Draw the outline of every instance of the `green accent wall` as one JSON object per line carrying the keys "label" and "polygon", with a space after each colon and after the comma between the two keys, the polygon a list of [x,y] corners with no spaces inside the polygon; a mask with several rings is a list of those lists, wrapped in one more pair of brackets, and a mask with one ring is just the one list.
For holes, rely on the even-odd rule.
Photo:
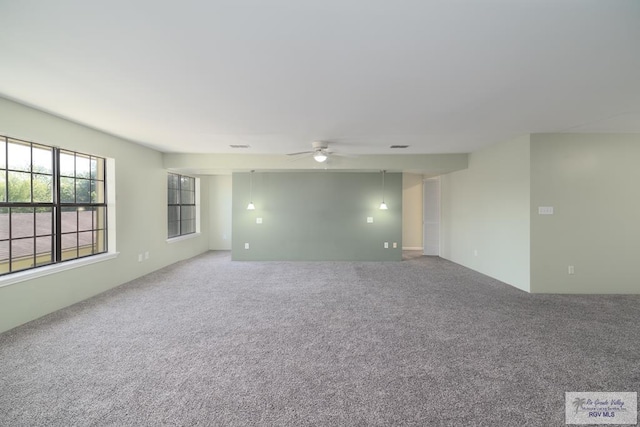
{"label": "green accent wall", "polygon": [[[384,197],[389,209],[385,211],[379,209],[382,197],[382,173],[365,173],[324,171],[320,172],[257,172],[253,173],[252,198],[256,208],[253,212],[246,209],[250,199],[250,173],[234,173],[232,179],[232,256],[233,260],[289,260],[400,261],[402,256],[402,173],[386,173]],[[368,217],[373,217],[373,223],[366,222]],[[389,248],[384,248],[384,242],[389,242]],[[258,218],[262,218],[262,224],[257,223]],[[247,242],[250,249],[244,249]]]}

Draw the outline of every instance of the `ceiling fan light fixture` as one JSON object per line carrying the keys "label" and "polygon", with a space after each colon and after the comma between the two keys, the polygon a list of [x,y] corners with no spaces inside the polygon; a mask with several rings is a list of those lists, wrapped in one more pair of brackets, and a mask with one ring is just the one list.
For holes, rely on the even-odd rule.
{"label": "ceiling fan light fixture", "polygon": [[320,150],[319,150],[314,153],[313,157],[315,161],[321,163],[326,161],[328,157]]}

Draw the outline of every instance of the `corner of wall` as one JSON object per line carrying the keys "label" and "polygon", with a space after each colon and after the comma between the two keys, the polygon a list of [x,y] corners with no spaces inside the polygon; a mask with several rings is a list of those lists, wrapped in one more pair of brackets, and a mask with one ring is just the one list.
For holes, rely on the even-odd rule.
{"label": "corner of wall", "polygon": [[442,257],[488,275],[525,291],[530,292],[530,200],[531,184],[530,161],[530,135],[523,136],[491,146],[469,155],[469,168],[442,176],[442,235]]}

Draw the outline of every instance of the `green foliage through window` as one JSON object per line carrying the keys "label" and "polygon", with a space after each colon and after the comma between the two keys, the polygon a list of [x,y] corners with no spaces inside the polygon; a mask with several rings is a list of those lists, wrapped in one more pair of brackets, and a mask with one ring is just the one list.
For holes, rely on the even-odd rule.
{"label": "green foliage through window", "polygon": [[107,252],[106,236],[107,218],[105,173],[106,159],[12,138],[0,136],[0,274],[4,274],[68,260]]}

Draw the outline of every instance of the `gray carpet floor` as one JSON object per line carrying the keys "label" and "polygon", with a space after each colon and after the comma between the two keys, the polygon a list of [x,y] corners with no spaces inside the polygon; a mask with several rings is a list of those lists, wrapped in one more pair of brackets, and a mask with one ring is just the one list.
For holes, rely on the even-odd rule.
{"label": "gray carpet floor", "polygon": [[339,262],[231,262],[227,252],[211,252],[158,271],[103,294],[0,335],[0,426],[155,426],[159,425],[280,426],[318,425],[539,426],[564,426],[564,391],[638,391],[640,384],[640,296],[590,296],[530,295],[440,258],[420,257],[393,263]]}

